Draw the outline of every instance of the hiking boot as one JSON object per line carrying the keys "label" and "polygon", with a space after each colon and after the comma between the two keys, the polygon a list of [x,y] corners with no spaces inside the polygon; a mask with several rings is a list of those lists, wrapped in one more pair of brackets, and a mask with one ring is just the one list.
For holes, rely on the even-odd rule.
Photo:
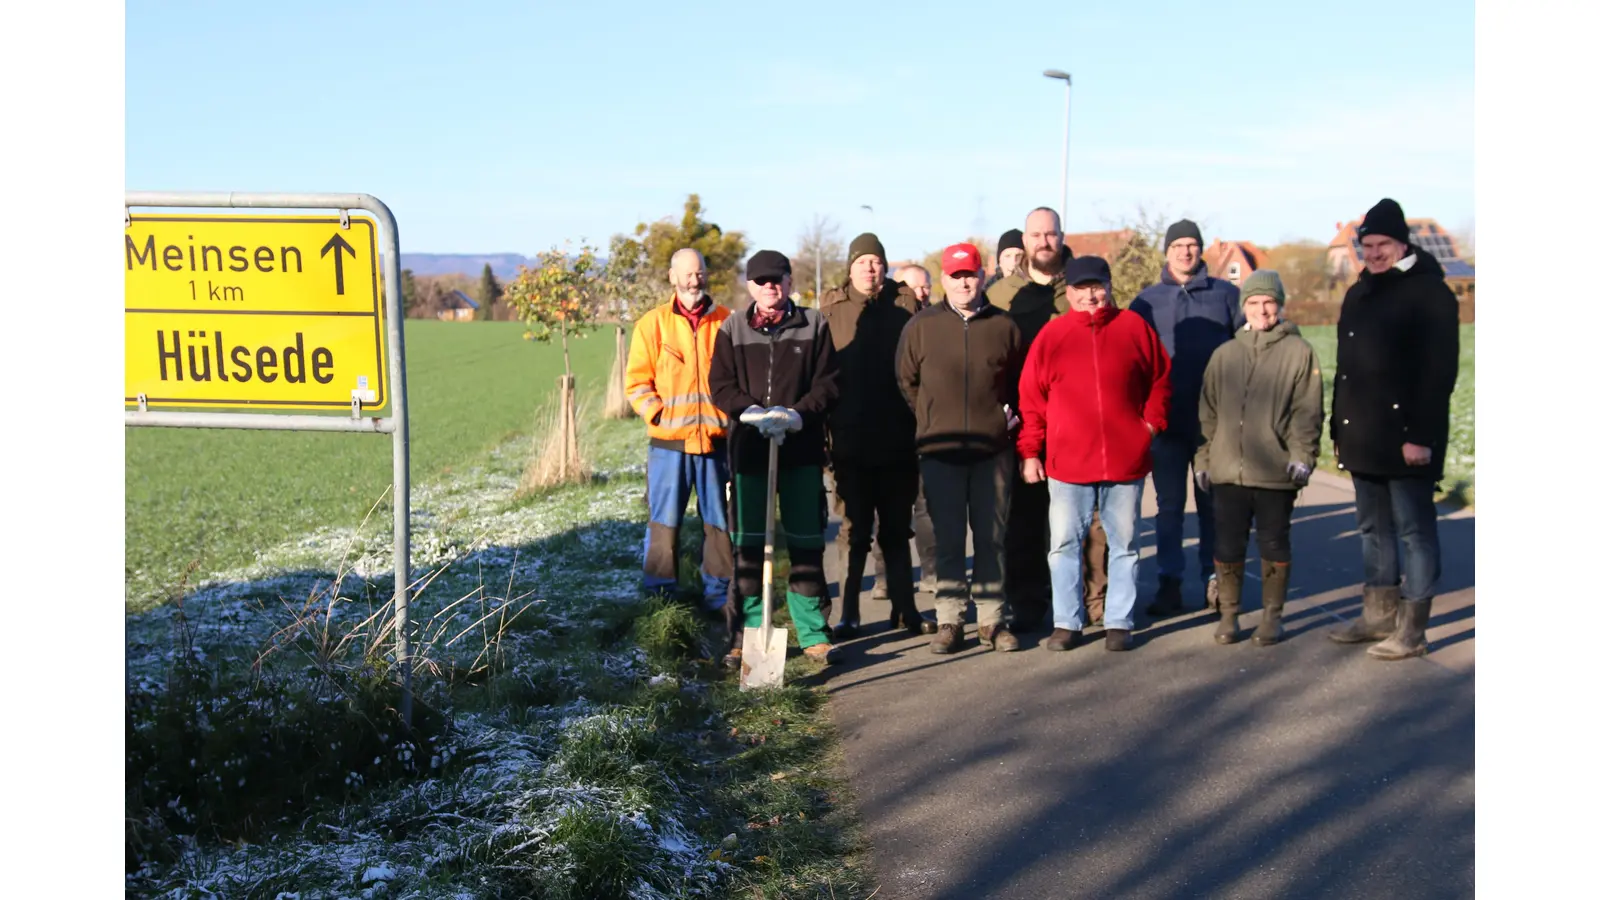
{"label": "hiking boot", "polygon": [[811,660],[827,665],[835,664],[841,660],[843,652],[829,643],[818,643],[802,649],[803,654]]}
{"label": "hiking boot", "polygon": [[940,624],[936,634],[929,643],[930,651],[936,654],[949,654],[963,649],[965,641],[962,624]]}
{"label": "hiking boot", "polygon": [[1373,658],[1386,661],[1394,661],[1426,655],[1428,651],[1426,637],[1426,627],[1431,611],[1431,598],[1423,600],[1405,600],[1398,605],[1396,630],[1389,638],[1368,649],[1367,654]]}
{"label": "hiking boot", "polygon": [[1162,618],[1179,614],[1183,612],[1183,601],[1181,589],[1181,579],[1164,576],[1159,576],[1158,587],[1155,600],[1146,610],[1147,614],[1154,618]]}
{"label": "hiking boot", "polygon": [[1045,643],[1046,649],[1054,651],[1067,651],[1077,646],[1081,641],[1082,632],[1056,627]]}
{"label": "hiking boot", "polygon": [[1378,641],[1388,637],[1395,632],[1397,610],[1400,600],[1400,590],[1398,586],[1376,588],[1368,586],[1363,589],[1363,611],[1360,619],[1346,627],[1335,629],[1328,634],[1329,639],[1341,643],[1356,643]]}
{"label": "hiking boot", "polygon": [[1281,638],[1281,616],[1286,600],[1290,570],[1290,562],[1274,562],[1262,560],[1262,597],[1263,609],[1262,618],[1251,639],[1257,646],[1269,646],[1277,643]]}
{"label": "hiking boot", "polygon": [[985,648],[1001,652],[1013,651],[1019,649],[1019,641],[1002,623],[991,626],[980,626],[978,630],[978,640]]}
{"label": "hiking boot", "polygon": [[1225,645],[1237,643],[1240,639],[1237,621],[1240,606],[1244,568],[1244,563],[1227,563],[1216,561],[1216,576],[1212,584],[1217,586],[1217,608],[1220,614],[1220,620],[1213,635],[1217,643]]}
{"label": "hiking boot", "polygon": [[1105,629],[1105,643],[1107,651],[1125,651],[1130,649],[1133,645],[1130,631],[1126,629]]}

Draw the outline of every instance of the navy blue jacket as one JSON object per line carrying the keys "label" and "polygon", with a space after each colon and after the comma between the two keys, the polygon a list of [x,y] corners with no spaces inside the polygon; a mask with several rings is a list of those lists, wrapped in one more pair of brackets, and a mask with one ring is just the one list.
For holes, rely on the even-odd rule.
{"label": "navy blue jacket", "polygon": [[1164,265],[1160,282],[1144,289],[1128,307],[1146,321],[1157,333],[1171,360],[1171,404],[1167,433],[1194,443],[1200,434],[1198,411],[1205,370],[1214,351],[1229,340],[1245,324],[1238,287],[1225,280],[1211,277],[1203,261],[1187,284],[1179,285]]}

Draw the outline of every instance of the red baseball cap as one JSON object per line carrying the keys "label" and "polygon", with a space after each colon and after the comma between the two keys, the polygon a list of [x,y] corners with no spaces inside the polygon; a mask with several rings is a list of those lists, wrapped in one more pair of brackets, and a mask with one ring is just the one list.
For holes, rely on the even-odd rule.
{"label": "red baseball cap", "polygon": [[944,248],[941,259],[941,269],[943,273],[950,274],[963,271],[982,272],[981,258],[978,250],[972,243],[957,243]]}

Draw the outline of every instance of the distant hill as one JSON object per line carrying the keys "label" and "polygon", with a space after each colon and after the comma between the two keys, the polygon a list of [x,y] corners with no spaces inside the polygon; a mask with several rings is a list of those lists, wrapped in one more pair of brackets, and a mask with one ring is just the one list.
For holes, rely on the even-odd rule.
{"label": "distant hill", "polygon": [[450,274],[481,275],[485,263],[489,264],[496,277],[503,282],[515,277],[517,265],[531,265],[533,260],[516,253],[478,254],[438,254],[401,252],[401,269],[410,268],[415,276],[429,276]]}

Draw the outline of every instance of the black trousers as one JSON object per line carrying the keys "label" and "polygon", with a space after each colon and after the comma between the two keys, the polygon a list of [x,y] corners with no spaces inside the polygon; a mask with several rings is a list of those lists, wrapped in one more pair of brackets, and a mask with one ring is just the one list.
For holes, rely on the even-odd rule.
{"label": "black trousers", "polygon": [[905,466],[862,466],[850,461],[835,461],[833,469],[836,504],[842,519],[837,541],[839,554],[844,557],[845,574],[840,583],[842,616],[859,617],[859,598],[866,567],[874,542],[874,522],[876,526],[876,541],[883,553],[886,580],[892,608],[915,607],[909,542],[912,536],[912,510],[919,493],[918,470]]}
{"label": "black trousers", "polygon": [[1211,488],[1214,504],[1215,537],[1214,554],[1217,562],[1243,564],[1245,560],[1253,519],[1260,556],[1265,561],[1286,563],[1291,561],[1290,527],[1297,491],[1290,489],[1272,489],[1252,488],[1229,484],[1214,484]]}

